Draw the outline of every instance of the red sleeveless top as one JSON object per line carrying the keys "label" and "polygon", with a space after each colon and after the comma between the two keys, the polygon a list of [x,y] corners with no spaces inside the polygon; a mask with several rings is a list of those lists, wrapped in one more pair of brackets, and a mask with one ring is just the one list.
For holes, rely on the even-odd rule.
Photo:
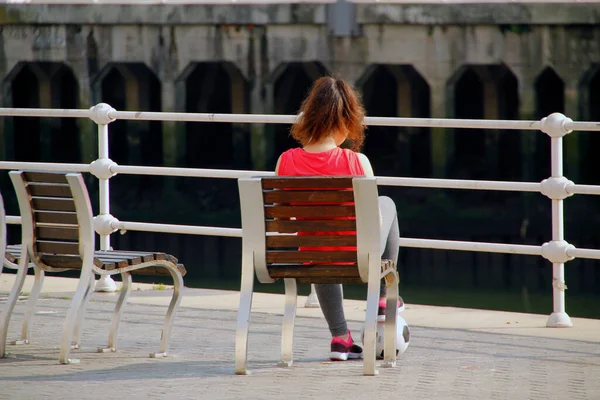
{"label": "red sleeveless top", "polygon": [[318,153],[311,153],[307,152],[301,148],[294,148],[287,151],[281,155],[279,164],[278,175],[285,176],[357,176],[364,175],[364,171],[357,154],[351,150],[337,147],[327,151]]}
{"label": "red sleeveless top", "polygon": [[[318,153],[313,153],[307,152],[301,148],[294,148],[282,153],[279,163],[278,176],[364,176],[364,171],[357,154],[351,150],[337,147],[327,151]],[[333,246],[321,246],[319,247],[303,247],[298,250],[315,251],[351,251],[356,250],[356,246],[331,247]],[[356,235],[355,231],[350,232],[298,232],[298,235]],[[355,219],[352,217],[342,218],[345,219]]]}

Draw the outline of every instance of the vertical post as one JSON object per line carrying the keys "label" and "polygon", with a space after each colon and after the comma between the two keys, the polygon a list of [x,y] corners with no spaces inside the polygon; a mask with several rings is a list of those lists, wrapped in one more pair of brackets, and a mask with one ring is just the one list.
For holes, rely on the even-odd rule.
{"label": "vertical post", "polygon": [[[109,179],[101,178],[99,180],[99,211],[100,215],[110,215],[110,196]],[[98,127],[99,159],[109,159],[108,126],[105,124],[100,124]],[[100,235],[100,244],[101,250],[110,250],[110,235]]]}
{"label": "vertical post", "polygon": [[[561,319],[569,318],[566,312],[565,304],[564,263],[553,263],[553,315],[562,315]],[[552,241],[564,241],[564,216],[563,199],[552,199]],[[551,137],[551,173],[552,177],[559,178],[563,176],[563,137]]]}
{"label": "vertical post", "polygon": [[[98,124],[98,160],[94,161],[100,165],[105,163],[110,164],[109,151],[108,124],[112,121],[107,114],[113,110],[110,106],[101,103],[93,107],[94,115],[92,119]],[[96,174],[99,180],[99,217],[110,218],[110,192],[109,184],[110,174]],[[95,291],[106,292],[113,292],[118,290],[114,281],[110,276],[106,275],[100,278],[96,284]],[[110,250],[110,231],[104,231],[99,233],[101,250]]]}
{"label": "vertical post", "polygon": [[311,288],[310,294],[308,296],[304,307],[307,308],[319,308],[320,304],[317,296],[316,293],[314,284],[311,284],[310,288]]}
{"label": "vertical post", "polygon": [[[554,113],[542,120],[542,131],[548,134],[551,138],[551,176],[547,181],[550,185],[549,196],[552,202],[552,244],[554,248],[559,249],[566,254],[567,244],[564,240],[564,228],[563,199],[568,196],[564,193],[564,183],[566,179],[563,175],[563,136],[571,132],[565,128],[565,122],[573,122],[561,113]],[[549,259],[553,264],[553,311],[547,321],[546,327],[572,327],[571,317],[566,313],[565,298],[564,261],[569,258],[556,256]]]}

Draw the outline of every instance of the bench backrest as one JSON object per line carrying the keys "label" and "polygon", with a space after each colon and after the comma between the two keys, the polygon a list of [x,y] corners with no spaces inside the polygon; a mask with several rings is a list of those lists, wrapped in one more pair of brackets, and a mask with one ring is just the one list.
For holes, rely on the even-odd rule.
{"label": "bench backrest", "polygon": [[10,171],[10,177],[13,183],[18,200],[22,219],[23,245],[27,249],[34,262],[53,267],[47,263],[53,257],[44,257],[45,264],[41,262],[40,254],[56,255],[58,257],[71,257],[80,260],[83,256],[83,244],[93,252],[94,246],[94,237],[92,225],[92,212],[88,194],[81,174],[72,173],[39,172],[29,171]]}
{"label": "bench backrest", "polygon": [[[376,180],[372,178],[344,177],[264,177],[239,180],[244,248],[244,253],[252,252],[257,278],[262,282],[270,282],[279,278],[294,278],[301,282],[324,283],[367,282],[369,257],[376,257],[379,264],[379,216]],[[328,232],[324,236],[318,232]]]}

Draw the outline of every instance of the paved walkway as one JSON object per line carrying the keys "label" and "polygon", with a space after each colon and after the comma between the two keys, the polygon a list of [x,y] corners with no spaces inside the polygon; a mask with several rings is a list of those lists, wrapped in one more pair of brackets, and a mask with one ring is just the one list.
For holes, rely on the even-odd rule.
{"label": "paved walkway", "polygon": [[[186,289],[184,300],[176,318],[170,356],[164,359],[149,359],[147,354],[158,349],[161,325],[169,292],[142,285],[132,295],[122,323],[118,353],[98,354],[94,348],[105,345],[115,294],[95,294],[89,307],[80,350],[74,351],[82,362],[75,365],[57,365],[59,336],[68,306],[73,280],[56,278],[47,280],[47,293],[41,297],[34,323],[31,345],[8,347],[8,357],[0,360],[0,399],[148,399],[219,399],[324,398],[362,399],[377,396],[381,398],[428,399],[600,399],[600,321],[574,319],[575,327],[568,329],[543,328],[546,316],[418,306],[408,306],[404,314],[412,329],[411,345],[394,369],[381,369],[378,377],[363,377],[361,361],[331,363],[326,361],[329,339],[320,310],[300,308],[296,324],[295,365],[288,369],[277,368],[281,318],[274,310],[281,311],[282,296],[258,294],[252,319],[249,348],[249,366],[253,373],[248,376],[233,376],[236,293],[210,290]],[[359,332],[364,308],[364,302],[346,301],[351,330]],[[24,309],[23,300],[17,306],[9,334],[10,339],[17,338]],[[12,276],[4,274],[0,277],[0,293],[5,292]],[[6,299],[0,294],[0,306]]]}

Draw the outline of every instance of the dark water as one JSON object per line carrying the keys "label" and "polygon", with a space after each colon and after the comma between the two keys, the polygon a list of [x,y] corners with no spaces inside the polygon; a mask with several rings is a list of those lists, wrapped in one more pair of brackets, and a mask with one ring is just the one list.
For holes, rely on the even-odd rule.
{"label": "dark water", "polygon": [[[549,315],[552,311],[552,293],[530,293],[525,289],[518,291],[486,291],[475,289],[467,290],[400,285],[400,293],[407,304],[414,304],[471,308],[540,314]],[[600,319],[600,296],[591,294],[585,295],[580,294],[570,295],[567,290],[566,301],[567,313],[572,317],[591,318]],[[239,280],[217,280],[205,279],[199,280],[185,279],[185,285],[191,287],[230,290],[239,290],[240,286]],[[344,298],[366,300],[366,285],[344,285]],[[255,291],[269,293],[284,293],[283,281],[270,284],[261,284],[255,281]],[[308,295],[310,291],[310,285],[299,285],[298,289],[299,295]],[[168,285],[168,278],[161,281]],[[153,282],[157,279],[145,279],[149,282]]]}
{"label": "dark water", "polygon": [[[402,295],[407,303],[549,314],[552,310],[552,265],[541,257],[423,249],[401,249],[398,267],[400,275]],[[396,200],[402,236],[456,240],[539,245],[551,239],[549,200],[541,195],[523,195],[382,187],[380,192]],[[117,176],[111,186],[112,212],[119,220],[194,225],[240,227],[239,203],[236,180],[226,180],[178,178],[173,180],[142,182],[131,177]],[[160,251],[175,255],[187,268],[186,285],[190,287],[217,288],[238,290],[241,265],[241,239],[235,238],[132,232],[121,235],[117,232],[110,237],[114,249]],[[600,265],[599,261],[578,259],[565,264],[567,311],[573,317],[600,318]],[[565,201],[565,236],[570,243],[582,248],[600,248],[600,236],[594,232],[600,218],[598,200],[592,196],[575,196]],[[365,299],[366,287],[348,286],[344,291],[347,298]],[[10,189],[6,191],[5,199],[8,215],[18,215],[18,208]],[[283,283],[256,286],[258,291],[283,293]],[[9,243],[19,243],[20,228],[11,225],[9,233]],[[90,178],[89,185],[93,205],[97,204],[95,180]],[[149,277],[135,277],[151,282],[169,282]],[[308,294],[308,286],[301,286],[301,293]]]}

